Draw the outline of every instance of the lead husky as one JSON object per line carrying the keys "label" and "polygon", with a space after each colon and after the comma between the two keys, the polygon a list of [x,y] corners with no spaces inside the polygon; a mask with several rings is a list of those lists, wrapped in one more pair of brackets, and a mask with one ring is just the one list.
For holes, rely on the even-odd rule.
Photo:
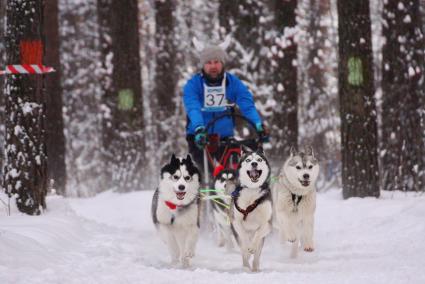
{"label": "lead husky", "polygon": [[[248,152],[243,154],[239,166],[238,172],[240,184],[232,194],[231,221],[233,232],[241,250],[243,266],[254,271],[258,271],[260,258],[265,238],[271,231],[272,206],[271,202],[270,189],[268,184],[268,180],[270,173],[270,167],[261,149],[256,152]],[[249,261],[252,254],[253,256],[252,268]]]}
{"label": "lead husky", "polygon": [[313,234],[314,226],[314,214],[316,206],[316,192],[315,183],[319,173],[319,165],[311,147],[307,147],[304,152],[297,152],[292,146],[290,152],[290,156],[284,164],[279,174],[278,180],[273,186],[273,201],[276,224],[279,230],[282,241],[288,241],[293,243],[291,257],[297,257],[298,247],[300,241],[305,251],[310,252],[314,250]]}
{"label": "lead husky", "polygon": [[153,195],[152,206],[152,219],[162,238],[166,243],[171,255],[172,263],[176,264],[180,261],[184,267],[189,267],[191,258],[194,256],[199,230],[199,226],[200,200],[199,196],[200,180],[200,174],[198,170],[194,165],[189,155],[184,159],[177,159],[173,153],[170,163],[164,166],[161,170],[161,178],[159,186]]}
{"label": "lead husky", "polygon": [[221,247],[226,246],[226,249],[229,250],[233,247],[233,236],[230,223],[229,215],[229,211],[231,200],[227,199],[236,188],[237,180],[237,174],[236,170],[230,169],[224,169],[215,177],[214,186],[215,191],[210,194],[213,199],[211,203],[215,226],[218,234],[218,245]]}

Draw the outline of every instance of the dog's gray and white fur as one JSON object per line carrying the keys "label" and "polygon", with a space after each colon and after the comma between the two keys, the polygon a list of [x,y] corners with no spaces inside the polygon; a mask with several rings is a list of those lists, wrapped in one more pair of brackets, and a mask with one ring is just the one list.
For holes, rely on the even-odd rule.
{"label": "dog's gray and white fur", "polygon": [[278,181],[272,186],[274,212],[275,216],[275,226],[279,229],[280,235],[282,241],[288,241],[293,243],[291,257],[297,257],[297,255],[300,242],[306,252],[312,252],[314,249],[314,243],[313,239],[314,227],[314,216],[316,205],[316,190],[315,185],[319,172],[319,163],[315,156],[311,147],[306,147],[303,152],[298,152],[293,148],[291,148],[289,157],[285,162],[279,174]]}
{"label": "dog's gray and white fur", "polygon": [[[231,221],[233,231],[241,250],[243,266],[254,271],[259,271],[261,253],[264,243],[265,237],[270,233],[271,229],[272,208],[270,192],[268,181],[270,174],[270,167],[261,149],[254,152],[247,152],[242,155],[238,170],[239,185],[232,194]],[[252,267],[250,263],[251,254],[253,256]]]}
{"label": "dog's gray and white fur", "polygon": [[190,266],[190,260],[194,256],[196,244],[198,239],[199,229],[200,200],[199,196],[200,182],[200,173],[193,163],[189,154],[186,158],[180,159],[176,158],[173,153],[170,162],[161,169],[161,178],[158,189],[154,192],[152,203],[152,218],[154,223],[162,238],[167,245],[171,256],[172,264],[178,264],[179,262],[185,267]]}
{"label": "dog's gray and white fur", "polygon": [[233,247],[233,234],[231,228],[229,216],[229,210],[231,201],[230,197],[232,192],[235,190],[237,183],[237,171],[232,169],[224,169],[216,176],[214,182],[214,186],[215,192],[210,193],[211,197],[214,198],[211,202],[212,206],[212,213],[214,220],[215,227],[218,234],[218,245],[221,247],[225,246],[227,250],[231,250]]}

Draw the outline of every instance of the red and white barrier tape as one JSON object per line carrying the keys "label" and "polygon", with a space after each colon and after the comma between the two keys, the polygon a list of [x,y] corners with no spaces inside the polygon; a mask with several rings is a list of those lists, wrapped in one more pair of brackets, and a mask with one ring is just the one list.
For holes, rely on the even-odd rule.
{"label": "red and white barrier tape", "polygon": [[56,71],[51,67],[48,67],[43,65],[37,64],[24,64],[20,65],[7,65],[5,70],[0,70],[0,75],[7,74],[40,74],[54,72]]}

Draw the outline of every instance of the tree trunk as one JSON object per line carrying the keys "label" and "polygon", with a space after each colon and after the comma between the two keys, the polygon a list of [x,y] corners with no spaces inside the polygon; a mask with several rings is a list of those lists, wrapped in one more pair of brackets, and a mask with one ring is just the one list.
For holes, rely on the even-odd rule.
{"label": "tree trunk", "polygon": [[60,34],[62,43],[60,47],[61,53],[63,100],[65,106],[63,115],[66,139],[66,159],[67,181],[66,195],[76,197],[90,197],[106,188],[106,182],[101,141],[101,111],[105,109],[101,103],[101,96],[102,92],[99,86],[101,75],[99,71],[100,54],[98,33],[97,0],[75,1],[66,1],[60,0],[59,16],[61,25]]}
{"label": "tree trunk", "polygon": [[[174,115],[176,106],[175,101],[179,97],[176,97],[176,89],[177,77],[175,64],[176,64],[175,29],[174,31],[175,20],[173,13],[175,9],[175,4],[173,0],[154,0],[156,14],[155,15],[156,30],[155,39],[155,44],[157,48],[156,58],[154,94],[157,99],[154,116],[157,120],[157,140],[160,144],[172,138],[170,136],[171,131],[169,128],[174,124],[170,120]],[[163,155],[168,156],[173,149],[169,146],[168,149],[163,149]]]}
{"label": "tree trunk", "polygon": [[277,157],[281,160],[289,155],[289,150],[291,146],[297,146],[298,136],[298,118],[297,103],[298,99],[297,80],[297,67],[295,63],[297,62],[297,45],[292,36],[290,30],[296,26],[296,16],[297,0],[291,0],[287,1],[274,1],[275,21],[275,27],[278,33],[279,43],[276,47],[277,49],[273,55],[275,63],[273,78],[273,89],[274,93],[273,97],[276,103],[273,112],[271,124],[271,132],[273,145],[272,156]]}
{"label": "tree trunk", "polygon": [[344,198],[354,197],[379,196],[379,182],[377,136],[377,122],[374,92],[374,83],[371,38],[371,26],[369,10],[369,1],[365,0],[358,1],[344,0],[338,0],[339,36],[339,82],[342,152],[342,171],[343,193]]}
{"label": "tree trunk", "polygon": [[[0,149],[5,149],[4,148],[4,142],[5,137],[4,132],[5,123],[4,92],[4,76],[0,76]],[[3,39],[4,31],[4,24],[6,16],[5,11],[5,4],[3,0],[0,3],[0,69],[4,68],[5,64],[5,54],[4,37]],[[0,182],[2,179],[2,171],[4,160],[4,151],[2,150],[0,152]]]}
{"label": "tree trunk", "polygon": [[[43,76],[38,74],[8,75],[6,82],[6,160],[4,174],[4,187],[9,195],[16,194],[17,207],[22,212],[32,215],[40,214],[40,207],[46,208],[45,197],[47,190],[47,159],[45,145],[45,128],[44,124],[45,112],[45,100],[43,92]],[[41,64],[43,56],[43,45],[42,36],[43,14],[42,1],[32,0],[25,1],[15,0],[8,0],[7,5],[7,15],[6,48],[7,64]]]}
{"label": "tree trunk", "polygon": [[425,75],[424,47],[425,43],[422,22],[418,0],[403,0],[399,1],[384,1],[383,17],[384,21],[383,28],[383,34],[386,40],[382,50],[383,60],[382,70],[383,74],[382,81],[382,142],[383,190],[401,190],[416,191],[423,190],[425,182],[425,154],[424,135],[425,93],[424,85]]}
{"label": "tree trunk", "polygon": [[110,174],[113,187],[120,191],[128,191],[138,189],[142,183],[143,176],[139,174],[143,168],[144,154],[143,123],[143,112],[139,47],[138,24],[138,11],[137,0],[127,0],[123,1],[113,0],[98,0],[99,21],[101,37],[101,44],[104,70],[111,70],[104,73],[106,80],[103,85],[104,91],[104,105],[107,109],[103,125],[103,142],[106,160],[106,169]]}
{"label": "tree trunk", "polygon": [[65,151],[65,145],[64,128],[62,112],[63,105],[62,101],[61,68],[59,48],[58,2],[58,0],[50,0],[45,2],[44,6],[44,30],[46,38],[45,53],[45,62],[47,66],[53,66],[57,72],[48,75],[45,79],[46,99],[47,108],[46,109],[46,117],[48,122],[46,126],[46,142],[48,158],[48,179],[54,181],[53,186],[59,194],[65,194],[66,178]]}

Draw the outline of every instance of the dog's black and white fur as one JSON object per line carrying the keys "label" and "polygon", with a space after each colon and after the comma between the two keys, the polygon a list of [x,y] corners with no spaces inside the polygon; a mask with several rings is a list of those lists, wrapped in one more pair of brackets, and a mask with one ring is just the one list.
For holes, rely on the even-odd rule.
{"label": "dog's black and white fur", "polygon": [[[239,185],[232,194],[231,221],[233,231],[241,250],[243,266],[254,271],[259,271],[261,252],[264,244],[264,240],[271,230],[272,206],[269,186],[268,181],[270,173],[270,167],[261,149],[254,152],[244,152],[241,158],[238,170],[239,181]],[[253,257],[252,266],[250,263],[251,254]]]}
{"label": "dog's black and white fur", "polygon": [[176,158],[173,154],[169,163],[161,169],[161,178],[158,189],[154,192],[152,203],[152,219],[162,238],[167,245],[170,253],[173,265],[180,263],[185,267],[190,266],[190,260],[194,256],[196,244],[198,239],[199,229],[200,200],[199,196],[200,182],[200,173],[193,163],[189,154],[186,158],[180,159]]}
{"label": "dog's black and white fur", "polygon": [[313,234],[314,228],[314,216],[316,205],[316,190],[315,185],[319,172],[319,163],[315,156],[311,147],[307,147],[304,151],[297,152],[294,148],[291,148],[289,157],[284,164],[279,174],[278,180],[273,186],[272,190],[273,194],[273,201],[275,217],[275,224],[278,227],[282,241],[288,241],[293,243],[291,257],[297,257],[299,243],[303,246],[304,251],[311,252],[314,250]]}
{"label": "dog's black and white fur", "polygon": [[238,181],[237,178],[237,171],[232,169],[224,169],[215,177],[214,184],[214,190],[216,191],[210,193],[211,199],[212,209],[212,213],[214,220],[215,227],[218,235],[218,245],[221,247],[225,246],[227,250],[231,250],[233,247],[233,234],[231,229],[229,213],[230,206],[231,200],[230,198],[231,194],[235,189]]}

